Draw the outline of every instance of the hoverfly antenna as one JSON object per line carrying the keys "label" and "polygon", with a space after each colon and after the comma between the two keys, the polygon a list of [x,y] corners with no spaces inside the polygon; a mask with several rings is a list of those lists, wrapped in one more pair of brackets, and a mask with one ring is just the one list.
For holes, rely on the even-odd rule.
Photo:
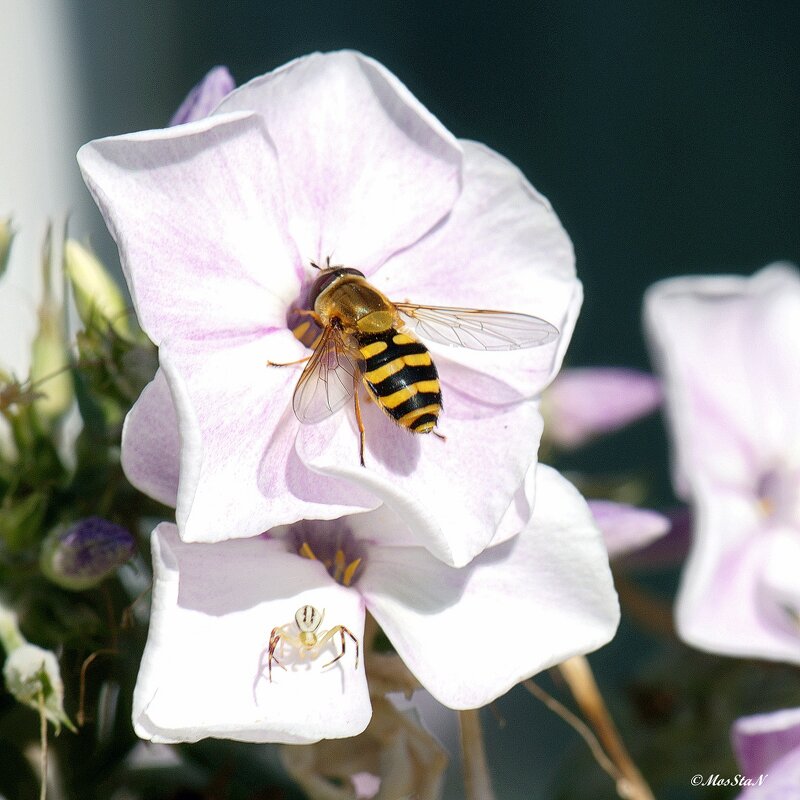
{"label": "hoverfly antenna", "polygon": [[314,268],[318,270],[321,270],[321,268],[314,260],[310,260],[310,264],[312,268]]}

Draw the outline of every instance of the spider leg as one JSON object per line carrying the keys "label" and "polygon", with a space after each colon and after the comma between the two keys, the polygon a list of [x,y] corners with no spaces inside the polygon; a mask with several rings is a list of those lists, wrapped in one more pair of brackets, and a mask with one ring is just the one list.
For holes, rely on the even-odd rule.
{"label": "spider leg", "polygon": [[284,625],[279,627],[273,628],[269,638],[268,657],[268,669],[269,681],[272,682],[272,663],[273,661],[286,671],[286,667],[280,662],[275,654],[275,651],[279,644],[287,643],[302,650],[299,640],[292,636],[283,629],[288,626]]}
{"label": "spider leg", "polygon": [[346,650],[346,643],[345,634],[349,636],[354,641],[356,653],[355,660],[355,668],[357,671],[359,656],[359,645],[358,640],[348,628],[342,625],[338,625],[328,631],[320,640],[317,646],[321,648],[334,636],[339,633],[341,641],[341,652],[329,662],[323,665],[323,669],[339,661],[345,654]]}

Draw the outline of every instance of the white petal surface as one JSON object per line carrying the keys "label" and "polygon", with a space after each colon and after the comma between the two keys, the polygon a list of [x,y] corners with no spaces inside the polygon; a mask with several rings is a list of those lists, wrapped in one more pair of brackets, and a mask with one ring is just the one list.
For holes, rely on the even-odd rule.
{"label": "white petal surface", "polygon": [[169,506],[175,507],[179,483],[180,445],[177,417],[168,385],[163,370],[159,368],[153,380],[145,388],[125,419],[122,435],[121,463],[127,478],[140,491]]}
{"label": "white petal surface", "polygon": [[531,524],[517,537],[484,552],[462,570],[448,567],[420,548],[374,547],[358,586],[370,610],[410,669],[437,700],[454,709],[484,706],[522,680],[571,656],[595,650],[610,640],[618,624],[619,610],[603,542],[584,500],[570,484],[550,468],[540,465],[537,472],[537,499]]}
{"label": "white petal surface", "polygon": [[616,558],[645,547],[668,532],[671,523],[668,518],[657,512],[611,501],[593,500],[588,503],[594,518],[603,535],[610,558]]}
{"label": "white petal surface", "polygon": [[206,119],[175,128],[131,134],[90,142],[77,154],[84,177],[115,238],[140,323],[157,345],[164,339],[221,339],[256,333],[266,335],[285,326],[286,309],[299,290],[297,253],[286,236],[282,189],[275,153],[259,116],[238,114]]}
{"label": "white petal surface", "polygon": [[149,634],[134,695],[133,726],[140,737],[162,742],[193,741],[212,736],[256,742],[300,743],[356,735],[368,725],[371,711],[363,665],[354,670],[354,654],[351,649],[333,668],[321,669],[331,650],[324,651],[317,659],[304,661],[285,653],[286,672],[273,666],[273,683],[266,678],[266,649],[272,628],[293,621],[295,611],[306,603],[325,610],[323,629],[344,623],[361,642],[363,636],[364,604],[358,593],[335,584],[319,564],[286,553],[280,544],[260,538],[209,545],[181,543],[174,525],[162,524],[153,533],[154,581],[152,615]]}
{"label": "white petal surface", "polygon": [[[290,523],[303,518],[332,518],[378,506],[378,499],[334,477],[314,475],[301,463],[295,452],[295,439],[300,425],[291,411],[290,400],[297,374],[291,370],[267,366],[267,360],[286,360],[267,347],[269,341],[256,338],[235,348],[212,350],[207,341],[193,351],[173,352],[168,346],[162,347],[160,357],[177,411],[182,447],[176,518],[183,540],[209,542],[256,535],[277,525]],[[287,331],[284,338],[294,340]]]}
{"label": "white petal surface", "polygon": [[[320,475],[347,479],[356,489],[369,492],[401,518],[416,536],[416,543],[429,549],[436,557],[456,566],[463,566],[488,545],[516,495],[537,452],[542,427],[537,405],[533,400],[504,407],[489,408],[463,398],[457,390],[443,384],[444,409],[438,429],[448,438],[445,442],[432,435],[413,434],[393,423],[372,403],[361,404],[366,434],[365,468],[359,464],[357,428],[352,410],[346,409],[327,422],[301,427],[296,448],[303,463]],[[476,411],[486,416],[476,418]]]}
{"label": "white petal surface", "polygon": [[[538,316],[560,329],[561,337],[550,345],[506,353],[469,351],[433,344],[430,350],[482,374],[492,381],[491,385],[475,384],[474,378],[459,385],[466,391],[480,391],[479,396],[501,402],[538,393],[555,375],[569,341],[582,298],[580,283],[575,277],[574,254],[570,240],[548,202],[537,193],[515,166],[487,147],[467,140],[464,146],[464,187],[448,219],[413,247],[394,256],[371,277],[375,284],[394,301],[518,312]],[[441,362],[441,375],[448,378],[445,362]]]}
{"label": "white petal surface", "polygon": [[291,231],[304,263],[313,258],[320,264],[327,256],[370,274],[388,255],[415,242],[449,212],[460,189],[461,151],[457,142],[390,72],[376,62],[356,52],[345,51],[302,57],[239,88],[223,101],[216,113],[254,110],[263,117],[278,153]]}

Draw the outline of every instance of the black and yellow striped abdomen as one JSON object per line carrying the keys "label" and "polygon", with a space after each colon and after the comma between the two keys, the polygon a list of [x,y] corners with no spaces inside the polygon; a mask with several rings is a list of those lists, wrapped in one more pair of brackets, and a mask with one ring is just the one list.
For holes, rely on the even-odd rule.
{"label": "black and yellow striped abdomen", "polygon": [[418,433],[430,433],[435,426],[442,407],[442,403],[437,370],[426,347],[412,337],[390,328],[384,331],[369,334],[357,333],[356,338],[363,361],[363,380],[369,392],[379,406],[401,426]]}

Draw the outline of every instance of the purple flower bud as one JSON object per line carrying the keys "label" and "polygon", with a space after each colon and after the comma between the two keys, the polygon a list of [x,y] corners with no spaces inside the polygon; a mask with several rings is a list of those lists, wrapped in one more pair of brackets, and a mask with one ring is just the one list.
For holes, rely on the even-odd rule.
{"label": "purple flower bud", "polygon": [[40,562],[43,573],[56,584],[70,590],[83,590],[97,585],[133,556],[136,549],[135,539],[128,530],[100,517],[87,517],[68,526],[57,526],[44,540]]}
{"label": "purple flower bud", "polygon": [[211,69],[199,83],[191,90],[169,122],[169,127],[201,119],[209,115],[222,100],[228,94],[235,88],[235,81],[226,67],[218,66]]}

